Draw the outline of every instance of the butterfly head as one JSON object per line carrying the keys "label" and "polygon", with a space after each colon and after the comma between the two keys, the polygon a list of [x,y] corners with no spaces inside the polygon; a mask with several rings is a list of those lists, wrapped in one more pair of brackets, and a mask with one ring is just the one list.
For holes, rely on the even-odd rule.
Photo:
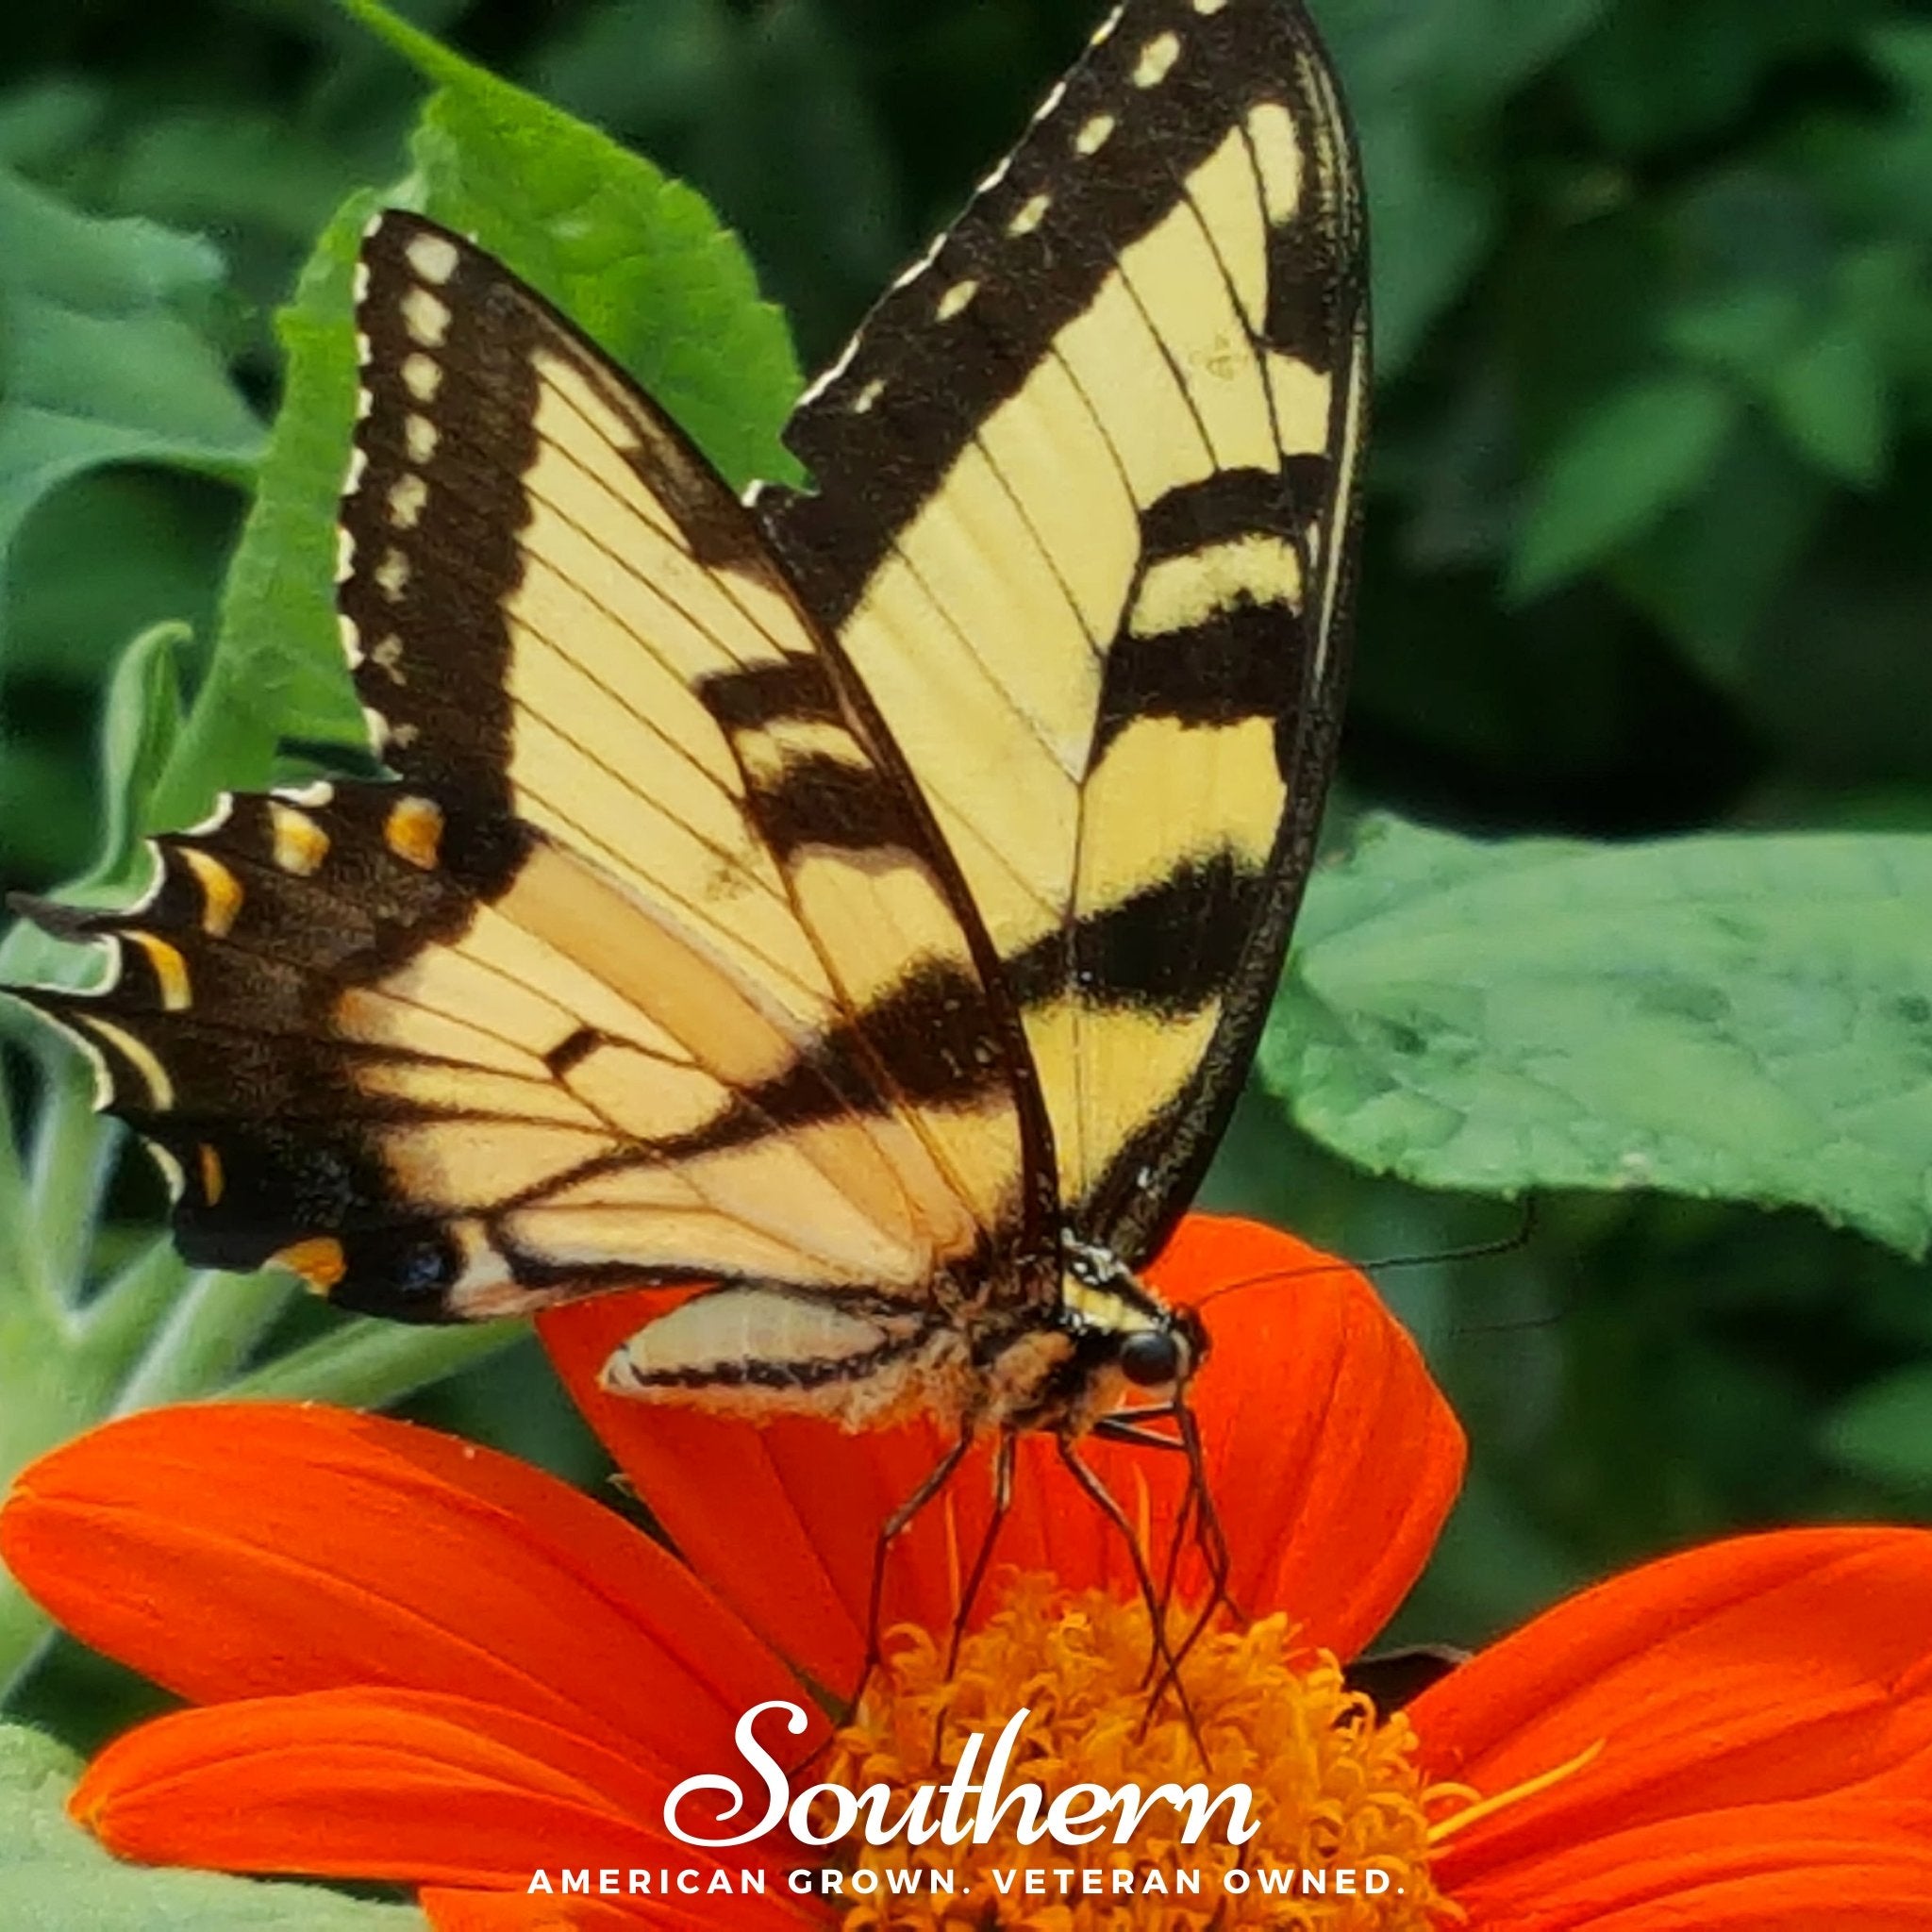
{"label": "butterfly head", "polygon": [[1058,1412],[1039,1416],[1038,1423],[1080,1434],[1105,1416],[1126,1407],[1157,1407],[1180,1402],[1208,1351],[1208,1330],[1191,1308],[1172,1308],[1119,1260],[1103,1249],[1069,1244],[1062,1274],[1057,1325],[1069,1346],[1055,1374],[1043,1407]]}

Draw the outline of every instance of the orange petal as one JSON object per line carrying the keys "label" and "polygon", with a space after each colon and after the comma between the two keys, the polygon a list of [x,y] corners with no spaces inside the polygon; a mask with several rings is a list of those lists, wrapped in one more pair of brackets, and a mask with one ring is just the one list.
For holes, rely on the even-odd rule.
{"label": "orange petal", "polygon": [[[547,1311],[539,1318],[539,1334],[570,1393],[686,1560],[757,1631],[816,1682],[840,1691],[856,1682],[865,1649],[874,1556],[881,1525],[940,1458],[946,1441],[935,1424],[924,1422],[855,1435],[818,1420],[786,1418],[757,1425],[679,1405],[612,1396],[597,1385],[604,1363],[625,1340],[666,1310],[662,1295],[642,1293],[604,1296]],[[887,1620],[910,1619],[937,1628],[951,1619],[947,1526],[943,1511],[928,1511],[897,1545]],[[987,1477],[961,1470],[953,1489],[985,1488]]]}
{"label": "orange petal", "polygon": [[[1415,1347],[1362,1274],[1305,1243],[1254,1223],[1197,1214],[1186,1219],[1147,1274],[1172,1303],[1203,1304],[1211,1349],[1192,1389],[1208,1484],[1229,1545],[1232,1602],[1250,1617],[1285,1609],[1305,1643],[1352,1657],[1381,1628],[1421,1573],[1458,1489],[1466,1452],[1461,1431]],[[1053,1571],[1071,1586],[1098,1584],[1124,1594],[1136,1585],[1124,1542],[1043,1442],[1027,1443],[1017,1505],[999,1545],[1003,1558]],[[1158,1553],[1169,1547],[1187,1482],[1181,1455],[1089,1440],[1079,1451]],[[1191,1554],[1180,1569],[1184,1593],[1198,1599],[1208,1588],[1204,1565]],[[968,1548],[982,1512],[960,1528]]]}
{"label": "orange petal", "polygon": [[1441,1866],[1450,1889],[1597,1839],[1746,1807],[1819,1802],[1856,1791],[1865,1800],[1932,1800],[1932,1531],[1825,1527],[1734,1540],[1649,1564],[1563,1603],[1431,1687],[1408,1707],[1430,1775],[1472,1784],[1485,1796],[1506,1791],[1600,1745],[1594,1759],[1541,1794],[1473,1825],[1446,1847]]}
{"label": "orange petal", "polygon": [[1491,1932],[1516,1927],[1546,1932],[1925,1932],[1932,1924],[1932,1807],[1857,1798],[1746,1806],[1617,1831],[1551,1850],[1542,1857],[1503,1865],[1455,1885],[1452,1894],[1472,1925]]}
{"label": "orange petal", "polygon": [[1196,1391],[1209,1480],[1232,1549],[1234,1600],[1251,1616],[1285,1609],[1307,1642],[1351,1657],[1379,1631],[1421,1574],[1460,1487],[1467,1451],[1461,1429],[1414,1343],[1362,1274],[1300,1241],[1252,1222],[1196,1214],[1185,1219],[1148,1273],[1171,1300],[1200,1305],[1213,1345]]}
{"label": "orange petal", "polygon": [[[1233,1549],[1235,1601],[1253,1614],[1287,1607],[1309,1641],[1351,1654],[1377,1631],[1422,1569],[1461,1478],[1463,1438],[1415,1348],[1361,1276],[1304,1243],[1250,1222],[1190,1216],[1149,1274],[1171,1300],[1196,1302],[1219,1287],[1256,1283],[1220,1300],[1207,1317],[1215,1344],[1196,1389],[1210,1483]],[[595,1386],[602,1364],[624,1339],[664,1309],[660,1297],[604,1297],[540,1317],[541,1335],[574,1396],[689,1561],[751,1624],[820,1683],[841,1690],[855,1681],[864,1648],[872,1567],[880,1525],[939,1459],[946,1439],[929,1423],[850,1437],[824,1424],[789,1421],[757,1428],[680,1407],[610,1397]],[[1015,1507],[996,1545],[999,1565],[1053,1571],[1068,1586],[1133,1589],[1132,1568],[1116,1531],[1059,1464],[1052,1439],[1035,1436],[1022,1443]],[[945,1492],[892,1550],[885,1617],[946,1629],[990,1517],[990,1449],[980,1444]],[[1164,1548],[1186,1481],[1178,1455],[1090,1441],[1080,1451],[1128,1511]]]}
{"label": "orange petal", "polygon": [[71,1812],[118,1856],[142,1862],[333,1877],[523,1889],[536,1866],[652,1863],[670,1854],[681,1864],[695,1856],[661,1830],[661,1802],[673,1779],[611,1747],[507,1708],[459,1697],[358,1689],[253,1699],[177,1712],[138,1727],[107,1747],[88,1768],[68,1802]]}
{"label": "orange petal", "polygon": [[632,1525],[542,1472],[450,1437],[378,1418],[308,1407],[226,1405],[168,1408],[113,1423],[57,1450],[24,1472],[0,1515],[0,1555],[41,1604],[77,1636],[196,1703],[366,1684],[473,1696],[575,1730],[604,1728],[675,1763],[728,1763],[736,1717],[754,1701],[798,1695],[789,1673],[682,1566]]}
{"label": "orange petal", "polygon": [[[796,1926],[805,1907],[783,1890],[782,1869],[804,1856],[780,1832],[753,1847],[716,1854],[677,1841],[661,1825],[664,1802],[679,1773],[498,1707],[431,1694],[356,1690],[240,1702],[165,1716],[117,1740],[86,1771],[69,1807],[116,1855],[143,1862],[427,1884],[444,1890],[440,1923],[505,1926],[693,1924],[704,1908]],[[738,1896],[741,1873],[761,1877],[768,1893]],[[566,1894],[565,1872],[589,1874],[590,1893]],[[696,1901],[672,1890],[681,1873],[700,1888]],[[530,1890],[537,1871],[548,1875],[550,1894]]]}

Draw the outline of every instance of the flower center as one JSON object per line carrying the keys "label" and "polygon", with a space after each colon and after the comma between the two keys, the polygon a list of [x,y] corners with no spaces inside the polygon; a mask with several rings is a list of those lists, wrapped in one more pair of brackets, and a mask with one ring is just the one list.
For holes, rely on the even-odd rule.
{"label": "flower center", "polygon": [[[831,1854],[844,1869],[845,1932],[995,1925],[1073,1932],[1178,1931],[1253,1924],[1314,1932],[1425,1932],[1459,1916],[1429,1877],[1430,1812],[1441,1807],[1413,1760],[1415,1735],[1400,1713],[1382,1720],[1326,1653],[1289,1655],[1290,1629],[1278,1615],[1241,1630],[1211,1629],[1193,1645],[1181,1673],[1197,1733],[1171,1690],[1150,1709],[1148,1612],[1098,1591],[1057,1592],[1050,1577],[1022,1576],[985,1627],[966,1638],[949,1674],[946,1639],[916,1628],[895,1632],[895,1644],[837,1742],[825,1779],[854,1790],[882,1783],[892,1795],[881,1815],[899,1821],[921,1787],[945,1787],[974,1732],[982,1736],[970,1778],[983,1785],[997,1737],[1016,1710],[1030,1710],[991,1798],[1008,1800],[984,1842],[904,1832],[879,1846],[851,1836]],[[1159,1786],[1201,1787],[1200,1808],[1235,1784],[1249,1787],[1254,1837],[1230,1844],[1230,1804],[1220,1804],[1188,1842],[1191,1807],[1151,1795]],[[1065,1832],[1051,1832],[1054,1800],[1075,1785],[1100,1789],[1069,1801]],[[984,1790],[969,1794],[960,1815],[971,1824],[989,1804]],[[1169,1642],[1180,1643],[1191,1620],[1175,1609]],[[1118,1800],[1124,1789],[1143,1809],[1131,1821]],[[1041,1789],[1031,1808],[1017,1794],[1028,1783]]]}

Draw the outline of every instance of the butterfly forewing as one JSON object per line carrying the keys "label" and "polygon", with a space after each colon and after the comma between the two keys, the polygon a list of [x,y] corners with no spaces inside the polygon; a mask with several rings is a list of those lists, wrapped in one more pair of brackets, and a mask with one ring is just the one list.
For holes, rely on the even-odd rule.
{"label": "butterfly forewing", "polygon": [[1079,1233],[1140,1260],[1183,1208],[1240,1084],[1307,871],[1338,728],[1357,457],[1363,429],[1367,321],[1360,196],[1352,146],[1329,73],[1301,10],[1279,0],[1142,0],[1121,10],[952,230],[886,298],[787,432],[818,489],[758,499],[776,545],[855,664],[931,802],[1017,995],[1054,1132],[1067,1217]]}
{"label": "butterfly forewing", "polygon": [[376,746],[401,781],[245,802],[219,833],[162,842],[168,889],[142,912],[111,920],[121,976],[108,998],[57,1003],[108,1063],[116,1101],[174,1149],[187,1174],[179,1224],[189,1247],[236,1266],[280,1253],[351,1305],[434,1315],[496,1313],[616,1281],[752,1280],[923,1294],[938,1271],[969,1258],[1024,1288],[1050,1204],[1023,1176],[1049,1171],[1016,1022],[925,809],[834,650],[824,647],[744,511],[672,426],[558,317],[482,254],[422,221],[390,214],[366,240],[358,310],[365,391],[341,522],[343,633]]}
{"label": "butterfly forewing", "polygon": [[[364,242],[357,304],[363,391],[341,519],[341,627],[375,748],[396,777],[233,801],[218,823],[158,841],[156,887],[128,912],[62,920],[111,941],[113,981],[93,994],[34,993],[102,1062],[109,1098],[181,1171],[176,1229],[193,1259],[239,1268],[279,1257],[350,1306],[426,1318],[493,1314],[617,1283],[750,1283],[657,1324],[628,1365],[641,1388],[868,1375],[884,1363],[960,1361],[1087,1320],[1061,1293],[1061,1239],[1141,1262],[1183,1208],[1239,1087],[1308,869],[1338,728],[1367,373],[1362,210],[1351,141],[1325,61],[1293,0],[1127,0],[949,233],[892,290],[787,429],[813,486],[739,503],[673,425],[555,311],[469,242],[406,213],[381,216]],[[1012,1414],[1057,1413],[1043,1390],[1008,1392]],[[753,1326],[796,1344],[761,1358]]]}

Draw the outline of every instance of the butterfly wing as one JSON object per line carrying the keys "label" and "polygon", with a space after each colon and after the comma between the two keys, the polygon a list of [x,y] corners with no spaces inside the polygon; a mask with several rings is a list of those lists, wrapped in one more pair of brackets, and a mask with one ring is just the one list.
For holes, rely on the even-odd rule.
{"label": "butterfly wing", "polygon": [[238,1268],[278,1257],[351,1307],[427,1318],[505,1313],[600,1285],[733,1279],[919,1297],[939,1269],[969,1259],[1030,1279],[1017,1258],[1050,1252],[1051,1159],[1017,1022],[951,860],[851,671],[813,628],[746,512],[672,425],[566,323],[478,250],[414,217],[387,214],[362,251],[363,402],[342,515],[342,630],[376,746],[401,780],[233,800],[218,824],[159,841],[159,880],[141,907],[89,923],[113,945],[115,976],[96,994],[33,996],[95,1052],[113,1105],[183,1170],[176,1229],[192,1259]]}
{"label": "butterfly wing", "polygon": [[1156,1247],[1191,1195],[1240,1087],[1306,879],[1338,734],[1367,377],[1364,219],[1354,153],[1332,73],[1302,9],[1282,0],[1128,0],[954,227],[886,297],[787,431],[817,491],[757,497],[774,543],[858,672],[923,787],[1004,962],[1040,1073],[1070,1223],[1134,1262]]}

